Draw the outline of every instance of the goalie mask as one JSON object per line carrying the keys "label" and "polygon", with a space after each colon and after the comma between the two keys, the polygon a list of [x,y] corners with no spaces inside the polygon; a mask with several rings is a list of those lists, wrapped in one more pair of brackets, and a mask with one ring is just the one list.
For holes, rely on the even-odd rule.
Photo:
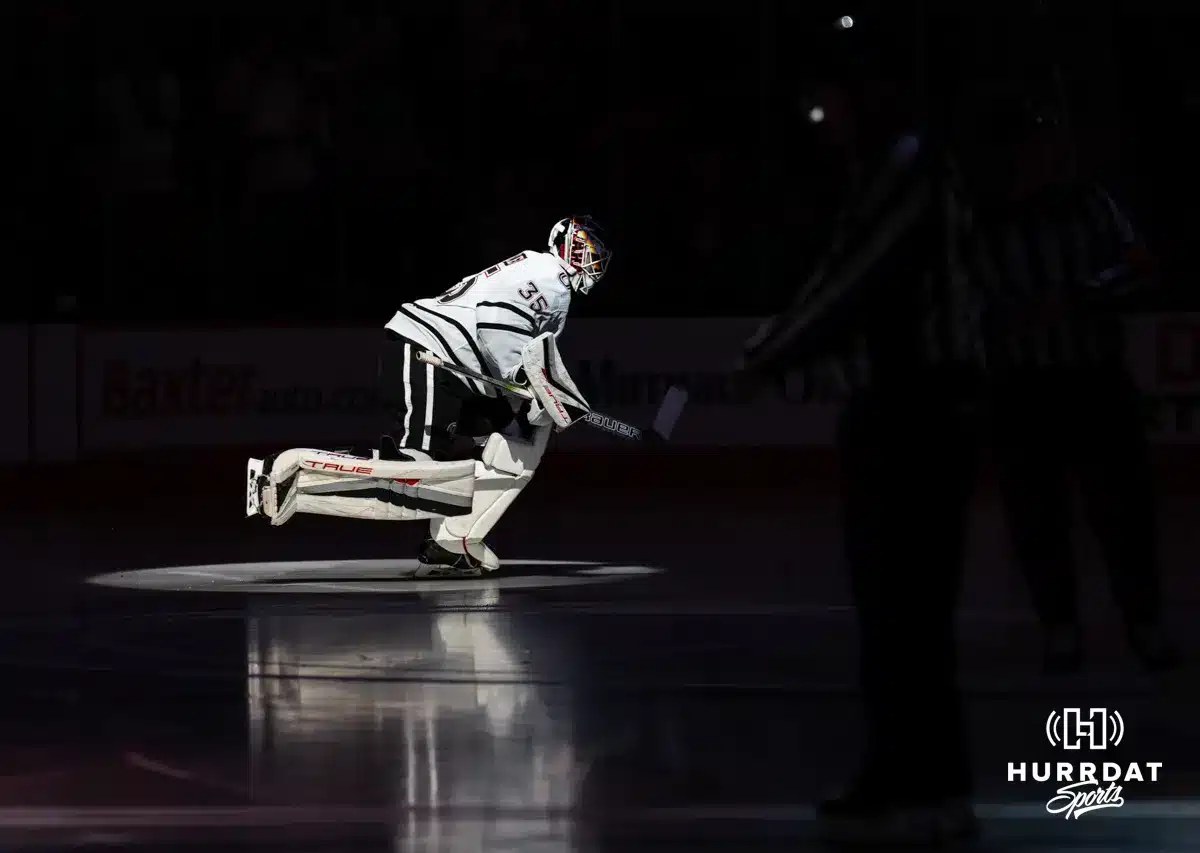
{"label": "goalie mask", "polygon": [[605,274],[611,255],[610,251],[605,244],[601,230],[590,216],[568,217],[556,223],[551,232],[548,245],[551,251],[574,269],[577,273],[572,278],[572,287],[581,294],[586,294]]}

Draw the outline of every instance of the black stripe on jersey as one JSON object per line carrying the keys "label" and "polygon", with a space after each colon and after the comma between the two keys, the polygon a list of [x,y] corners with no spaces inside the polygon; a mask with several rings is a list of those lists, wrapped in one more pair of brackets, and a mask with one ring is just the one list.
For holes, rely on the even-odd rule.
{"label": "black stripe on jersey", "polygon": [[532,331],[514,326],[496,323],[488,323],[483,322],[475,324],[478,330],[488,329],[507,332],[521,336],[532,338],[534,335]]}
{"label": "black stripe on jersey", "polygon": [[446,316],[413,302],[413,307],[432,315],[456,328],[464,338],[478,362],[480,372],[494,379],[496,378],[489,367],[473,336],[458,322]]}
{"label": "black stripe on jersey", "polygon": [[534,317],[530,314],[509,303],[485,301],[477,303],[479,307],[492,307],[506,310],[520,317],[528,322],[533,328],[537,328],[538,325]]}
{"label": "black stripe on jersey", "polygon": [[[438,340],[442,347],[445,357],[460,367],[472,370],[475,369],[470,365],[464,364],[460,359],[456,357],[455,352],[437,329],[431,324],[414,314],[402,305],[399,311],[415,323],[423,327]],[[487,394],[486,386],[482,383],[467,377],[461,377],[462,381],[468,383],[470,387],[474,387],[479,393]]]}
{"label": "black stripe on jersey", "polygon": [[414,314],[402,305],[399,310],[404,315],[414,322],[420,325],[430,332],[439,342],[442,346],[443,351],[448,359],[452,361],[457,365],[464,368],[473,369],[471,365],[465,364],[455,356],[455,352],[450,346],[448,342],[434,326]]}
{"label": "black stripe on jersey", "polygon": [[[455,351],[436,328],[431,324],[422,319],[402,305],[399,311],[414,323],[425,327],[432,336],[437,338],[438,343],[442,344],[442,351],[448,359],[461,367],[465,367],[469,370],[475,370],[472,366],[463,364],[462,360],[457,358]],[[480,394],[489,396],[486,385],[478,380],[467,377],[460,377],[463,383],[467,383],[468,388],[473,388]]]}

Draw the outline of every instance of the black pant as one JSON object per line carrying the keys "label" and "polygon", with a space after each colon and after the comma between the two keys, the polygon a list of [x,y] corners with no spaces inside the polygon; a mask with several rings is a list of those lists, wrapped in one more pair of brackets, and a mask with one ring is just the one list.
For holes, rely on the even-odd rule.
{"label": "black pant", "polygon": [[1077,591],[1073,550],[1071,486],[1077,483],[1085,516],[1098,541],[1118,605],[1131,625],[1153,624],[1160,617],[1161,581],[1150,458],[1140,394],[1124,369],[1115,365],[1086,369],[1013,371],[996,382],[992,398],[992,428],[1005,510],[1017,560],[1026,578],[1038,616],[1047,627],[1067,627],[1077,623]]}
{"label": "black pant", "polygon": [[844,477],[843,535],[860,632],[860,676],[867,722],[867,778],[893,788],[901,778],[908,794],[918,797],[964,795],[970,791],[969,759],[957,681],[955,610],[961,586],[967,515],[975,480],[978,445],[975,416],[962,389],[934,378],[900,387],[881,387],[859,393],[845,408],[840,430]]}
{"label": "black pant", "polygon": [[514,412],[507,399],[475,395],[465,383],[448,371],[433,367],[417,359],[416,354],[425,348],[388,331],[379,357],[378,372],[381,396],[390,402],[391,417],[387,433],[399,451],[418,451],[438,460],[467,458],[475,450],[472,438],[503,430],[514,419]]}

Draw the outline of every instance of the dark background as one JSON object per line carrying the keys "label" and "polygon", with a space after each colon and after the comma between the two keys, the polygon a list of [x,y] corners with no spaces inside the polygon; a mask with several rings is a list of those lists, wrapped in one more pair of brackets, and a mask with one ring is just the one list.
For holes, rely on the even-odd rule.
{"label": "dark background", "polygon": [[[572,310],[576,316],[754,316],[776,311],[823,246],[855,172],[836,93],[847,84],[874,86],[882,104],[904,79],[945,83],[947,52],[969,62],[962,79],[976,81],[1057,55],[1083,166],[1128,207],[1163,262],[1163,309],[1197,309],[1189,253],[1196,187],[1197,21],[1182,2],[1094,2],[1040,12],[1025,1],[961,3],[978,14],[947,23],[909,2],[458,0],[275,3],[178,1],[168,4],[41,2],[8,7],[0,23],[5,149],[0,201],[1,321],[81,321],[82,325],[382,326],[402,301],[431,294],[519,248],[541,248],[555,219],[589,211],[608,225],[617,257],[605,282]],[[344,618],[264,598],[99,591],[80,582],[107,571],[261,560],[408,559],[426,528],[297,518],[281,531],[241,517],[244,450],[227,446],[177,450],[166,440],[161,451],[16,469],[2,482],[11,504],[0,525],[4,565],[0,805],[239,805],[262,748],[247,734],[247,624],[274,618],[308,643],[280,653],[278,719],[270,768],[282,803],[399,802],[392,782],[412,708],[436,709],[446,780],[477,781],[486,720],[470,680],[460,690],[428,679],[452,665],[433,641],[435,616],[368,597],[341,603]],[[497,531],[495,546],[505,559],[578,557],[666,569],[647,581],[502,596],[517,681],[556,680],[545,692],[546,730],[566,729],[591,773],[581,797],[611,806],[801,803],[817,798],[847,778],[860,746],[852,607],[840,565],[836,473],[828,447],[752,450],[738,447],[676,454],[556,454]],[[1199,781],[1194,670],[1185,671],[1174,694],[1134,677],[1092,549],[1083,586],[1096,665],[1079,684],[1038,682],[1039,635],[1010,558],[994,490],[984,481],[970,541],[961,639],[981,791],[998,800],[1044,801],[1049,792],[1007,784],[1006,762],[1046,758],[1041,726],[1050,707],[1101,704],[1128,713],[1132,732],[1123,759],[1170,761],[1168,784],[1129,797],[1193,795]],[[1195,469],[1174,459],[1162,509],[1169,600],[1192,647],[1196,639]],[[306,667],[340,649],[364,681],[340,680],[340,698],[302,700]],[[1037,820],[1032,832],[1056,831],[1080,845],[1079,824]],[[131,755],[196,774],[175,781]],[[1148,849],[1182,849],[1157,825]],[[47,359],[47,375],[86,352]],[[491,739],[525,750],[530,735]],[[819,102],[827,120],[806,118]]]}
{"label": "dark background", "polygon": [[[521,247],[541,248],[551,222],[572,211],[592,212],[612,230],[618,260],[603,288],[575,309],[581,315],[755,315],[771,312],[822,243],[846,186],[847,152],[838,142],[836,109],[819,125],[805,118],[813,97],[855,77],[887,81],[926,69],[939,25],[918,3],[681,2],[668,0],[593,2],[450,0],[446,2],[245,4],[185,0],[167,5],[49,2],[4,12],[8,154],[4,159],[7,313],[102,322],[382,324],[401,301],[429,293]],[[1184,3],[1102,2],[1044,11],[1021,4],[976,3],[951,38],[984,76],[1047,47],[1059,58],[1083,163],[1128,205],[1162,256],[1179,299],[1189,300],[1186,240],[1195,217],[1196,21]],[[856,21],[848,32],[832,25],[844,13]]]}

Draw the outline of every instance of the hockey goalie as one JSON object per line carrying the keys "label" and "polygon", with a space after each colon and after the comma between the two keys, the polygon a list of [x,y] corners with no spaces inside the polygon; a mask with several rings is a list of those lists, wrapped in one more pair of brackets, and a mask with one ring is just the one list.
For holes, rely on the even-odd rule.
{"label": "hockey goalie", "polygon": [[[585,294],[604,276],[610,256],[597,225],[588,217],[571,217],[554,224],[546,252],[527,250],[464,279],[439,296],[403,304],[385,327],[386,340],[379,361],[379,377],[385,398],[392,401],[392,424],[376,447],[340,452],[302,447],[248,461],[246,513],[282,526],[297,512],[379,520],[430,520],[430,529],[419,555],[418,577],[473,576],[500,568],[499,558],[483,541],[531,479],[553,430],[564,430],[591,410],[568,374],[556,348],[574,293]],[[419,357],[424,352],[478,376],[524,387],[527,398],[506,395],[498,385],[432,366]]]}

